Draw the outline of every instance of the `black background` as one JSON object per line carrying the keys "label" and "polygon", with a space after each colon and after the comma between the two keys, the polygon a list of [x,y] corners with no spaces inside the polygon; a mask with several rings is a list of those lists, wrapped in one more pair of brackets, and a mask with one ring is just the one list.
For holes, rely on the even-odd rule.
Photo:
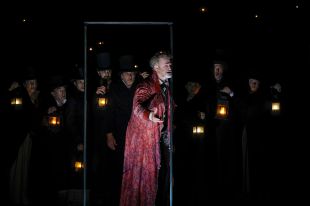
{"label": "black background", "polygon": [[[1,71],[1,89],[6,89],[12,80],[16,79],[26,65],[38,65],[39,71],[42,75],[53,70],[62,70],[79,61],[83,47],[83,22],[88,21],[155,21],[172,22],[174,30],[174,55],[176,88],[182,86],[187,74],[193,72],[204,74],[209,61],[216,48],[223,48],[228,54],[236,78],[242,77],[249,65],[255,65],[260,67],[267,80],[278,81],[282,84],[286,105],[286,117],[288,124],[283,127],[283,139],[279,143],[277,150],[282,154],[280,175],[284,185],[291,185],[288,191],[299,191],[299,187],[304,184],[305,180],[302,175],[304,170],[304,158],[307,150],[304,143],[308,137],[307,121],[308,113],[307,94],[309,93],[307,84],[310,52],[309,25],[309,8],[306,1],[290,0],[285,1],[271,0],[234,1],[214,0],[205,1],[201,0],[167,1],[162,0],[141,2],[135,1],[82,1],[68,2],[62,1],[40,1],[36,2],[26,1],[21,2],[13,1],[1,6],[1,54],[2,58]],[[153,42],[149,45],[156,45],[159,39],[156,35],[145,38]],[[206,6],[208,12],[204,13],[199,12],[199,6]],[[141,48],[138,42],[135,48]],[[119,43],[120,48],[126,43]],[[259,18],[254,18],[257,13]],[[122,39],[122,34],[118,37]],[[26,22],[21,21],[25,18]]]}

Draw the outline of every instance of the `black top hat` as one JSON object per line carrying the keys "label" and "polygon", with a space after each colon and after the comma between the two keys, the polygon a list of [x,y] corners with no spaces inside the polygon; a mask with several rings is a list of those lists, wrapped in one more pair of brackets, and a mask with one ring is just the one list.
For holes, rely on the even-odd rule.
{"label": "black top hat", "polygon": [[33,66],[28,66],[22,71],[21,78],[22,81],[31,80],[37,79],[37,77],[35,69]]}
{"label": "black top hat", "polygon": [[261,70],[260,72],[260,68],[256,66],[253,66],[249,68],[247,72],[247,79],[253,79],[261,81],[263,80],[263,76]]}
{"label": "black top hat", "polygon": [[133,55],[124,55],[119,58],[119,71],[120,73],[125,72],[137,72],[138,70],[138,66],[135,64],[134,57]]}
{"label": "black top hat", "polygon": [[[224,70],[227,70],[228,68],[228,61],[227,54],[226,54],[224,49],[216,49],[215,53],[212,56],[212,65],[216,64],[220,64],[222,65]],[[212,68],[213,70],[213,67]]]}
{"label": "black top hat", "polygon": [[84,79],[84,72],[83,67],[77,64],[76,64],[73,69],[72,75],[72,79],[75,80],[79,80]]}
{"label": "black top hat", "polygon": [[110,53],[106,52],[101,52],[103,53],[98,53],[97,56],[97,70],[100,71],[104,70],[108,70],[112,69],[111,66],[111,57]]}
{"label": "black top hat", "polygon": [[48,83],[48,88],[51,92],[52,91],[56,88],[63,86],[67,86],[67,82],[65,77],[61,75],[52,75],[52,77],[51,75],[47,81],[48,81],[47,85]]}
{"label": "black top hat", "polygon": [[186,78],[186,82],[195,82],[201,84],[202,84],[203,81],[201,75],[200,76],[197,72],[193,72],[193,73],[187,75]]}

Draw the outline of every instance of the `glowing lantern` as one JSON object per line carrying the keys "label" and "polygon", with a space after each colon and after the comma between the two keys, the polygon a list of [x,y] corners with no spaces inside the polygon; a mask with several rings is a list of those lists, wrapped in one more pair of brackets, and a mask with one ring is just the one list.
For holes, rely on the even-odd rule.
{"label": "glowing lantern", "polygon": [[56,113],[53,113],[48,116],[48,125],[49,131],[53,132],[54,133],[58,133],[62,128],[63,121],[62,120],[62,116],[60,114]]}
{"label": "glowing lantern", "polygon": [[192,131],[193,137],[203,137],[205,134],[205,113],[203,112],[198,112],[198,117],[197,121],[193,126]]}
{"label": "glowing lantern", "polygon": [[280,113],[280,108],[281,110],[280,103],[280,102],[275,100],[271,102],[271,111],[272,115],[279,115]]}
{"label": "glowing lantern", "polygon": [[51,115],[53,116],[49,116],[48,119],[48,124],[53,127],[55,127],[60,126],[61,120],[60,121],[60,116],[56,115]]}
{"label": "glowing lantern", "polygon": [[271,91],[272,96],[271,103],[271,114],[275,116],[279,115],[280,114],[281,106],[279,98],[280,93],[277,90],[272,88]]}
{"label": "glowing lantern", "polygon": [[196,135],[194,136],[199,135],[197,136],[202,135],[204,134],[204,126],[200,125],[195,125],[197,126],[193,126],[193,135]]}
{"label": "glowing lantern", "polygon": [[82,161],[75,161],[74,163],[74,167],[76,172],[81,171],[84,167],[84,165]]}
{"label": "glowing lantern", "polygon": [[[104,109],[106,106],[108,102],[108,98],[107,98],[106,94],[101,94],[97,96],[97,108],[100,109]],[[106,79],[100,79],[99,86],[104,86],[106,89],[107,91],[108,87],[108,80]]]}
{"label": "glowing lantern", "polygon": [[97,107],[100,109],[104,108],[107,104],[108,102],[108,98],[105,96],[98,96],[97,99]]}
{"label": "glowing lantern", "polygon": [[218,100],[217,106],[216,109],[216,119],[220,119],[225,120],[228,118],[229,110],[229,104],[228,100]]}
{"label": "glowing lantern", "polygon": [[12,94],[10,101],[12,102],[10,102],[12,107],[17,110],[22,109],[23,105],[23,100],[22,96],[21,91],[20,91],[17,89],[13,90],[14,92],[13,96]]}
{"label": "glowing lantern", "polygon": [[23,104],[23,99],[20,97],[13,97],[11,100],[11,105],[16,109],[21,109]]}

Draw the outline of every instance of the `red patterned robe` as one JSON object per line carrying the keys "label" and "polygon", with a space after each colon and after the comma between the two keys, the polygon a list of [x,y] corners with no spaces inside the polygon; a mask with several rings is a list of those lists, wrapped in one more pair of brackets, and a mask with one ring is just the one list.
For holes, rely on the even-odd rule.
{"label": "red patterned robe", "polygon": [[[155,123],[149,120],[149,113],[157,107],[159,118],[163,118],[163,115],[166,109],[170,110],[170,94],[168,91],[168,105],[165,109],[164,100],[161,91],[159,80],[156,72],[153,72],[152,76],[138,85],[133,100],[133,108],[130,120],[127,127],[124,160],[124,164],[120,206],[154,206],[155,202],[158,185],[157,181],[160,167],[160,133],[164,123]],[[168,139],[170,136],[171,127],[170,124],[170,112],[168,113]]]}

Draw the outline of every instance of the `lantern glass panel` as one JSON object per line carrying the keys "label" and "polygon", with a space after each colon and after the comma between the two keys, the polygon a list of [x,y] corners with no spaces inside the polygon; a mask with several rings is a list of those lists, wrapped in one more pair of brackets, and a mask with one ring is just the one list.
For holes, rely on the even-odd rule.
{"label": "lantern glass panel", "polygon": [[12,98],[11,101],[11,105],[22,105],[22,101],[23,103],[22,98]]}
{"label": "lantern glass panel", "polygon": [[225,104],[221,103],[217,105],[216,114],[216,118],[222,119],[226,119],[228,116],[228,104]]}
{"label": "lantern glass panel", "polygon": [[280,109],[280,103],[278,102],[272,102],[272,111],[279,111]]}

